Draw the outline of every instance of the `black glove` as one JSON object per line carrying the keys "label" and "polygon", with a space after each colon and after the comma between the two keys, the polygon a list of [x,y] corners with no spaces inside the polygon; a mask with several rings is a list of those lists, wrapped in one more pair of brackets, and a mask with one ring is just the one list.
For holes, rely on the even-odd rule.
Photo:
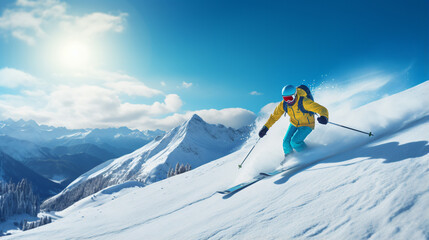
{"label": "black glove", "polygon": [[321,116],[317,118],[318,122],[321,124],[322,124],[326,125],[328,122],[328,118],[324,116]]}
{"label": "black glove", "polygon": [[266,134],[268,130],[268,128],[264,125],[260,131],[259,130],[259,134],[260,138],[264,137]]}

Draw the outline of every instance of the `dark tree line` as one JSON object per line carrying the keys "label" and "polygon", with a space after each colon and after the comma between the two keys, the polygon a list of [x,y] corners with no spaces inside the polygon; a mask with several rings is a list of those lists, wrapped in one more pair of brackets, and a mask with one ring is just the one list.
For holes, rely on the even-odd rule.
{"label": "dark tree line", "polygon": [[177,163],[175,167],[176,168],[170,168],[167,175],[167,178],[170,177],[186,172],[191,170],[191,165],[187,164],[186,165]]}
{"label": "dark tree line", "polygon": [[37,216],[40,209],[40,201],[38,196],[34,194],[30,183],[25,179],[16,184],[12,183],[0,183],[0,222],[5,221],[9,217],[16,214],[28,214],[32,216]]}
{"label": "dark tree line", "polygon": [[31,222],[27,222],[27,220],[23,220],[20,225],[21,230],[25,231],[28,230],[32,229],[48,224],[52,222],[52,218],[48,216],[44,216],[39,220]]}
{"label": "dark tree line", "polygon": [[45,201],[41,206],[43,210],[52,211],[59,211],[63,210],[78,201],[105,188],[115,184],[107,178],[103,177],[103,174],[96,177],[88,180],[69,190],[65,193],[61,194],[55,198]]}

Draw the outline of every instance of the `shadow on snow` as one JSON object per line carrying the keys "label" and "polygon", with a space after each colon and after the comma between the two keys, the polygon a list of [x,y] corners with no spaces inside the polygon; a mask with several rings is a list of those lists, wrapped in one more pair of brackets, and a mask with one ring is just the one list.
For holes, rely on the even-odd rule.
{"label": "shadow on snow", "polygon": [[[282,178],[276,181],[275,180],[275,184],[282,184],[288,181],[292,177],[300,172],[301,172],[318,164],[322,163],[345,162],[357,158],[365,158],[363,161],[382,159],[384,159],[383,163],[393,163],[406,160],[410,160],[427,155],[429,152],[429,146],[428,141],[418,141],[416,142],[412,142],[401,144],[398,142],[391,142],[375,146],[369,146],[358,149],[354,151],[344,153],[338,156],[332,157],[326,157],[330,159],[316,161],[312,163],[306,164],[302,166],[282,174]],[[346,164],[340,166],[345,166],[355,164],[355,163]]]}

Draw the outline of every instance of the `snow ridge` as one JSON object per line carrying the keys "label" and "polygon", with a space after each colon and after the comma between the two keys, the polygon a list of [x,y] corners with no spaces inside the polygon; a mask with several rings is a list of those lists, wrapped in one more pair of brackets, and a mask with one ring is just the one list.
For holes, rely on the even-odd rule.
{"label": "snow ridge", "polygon": [[198,115],[194,115],[187,121],[180,126],[175,128],[169,132],[160,140],[155,140],[135,152],[117,159],[112,162],[109,166],[98,172],[118,183],[130,180],[136,180],[148,183],[155,182],[166,178],[169,169],[175,167],[176,163],[186,164],[190,164],[192,168],[196,168],[206,163],[225,155],[229,154],[242,144],[246,138],[242,133],[231,128],[227,128],[221,125],[214,125],[208,124],[201,119]]}

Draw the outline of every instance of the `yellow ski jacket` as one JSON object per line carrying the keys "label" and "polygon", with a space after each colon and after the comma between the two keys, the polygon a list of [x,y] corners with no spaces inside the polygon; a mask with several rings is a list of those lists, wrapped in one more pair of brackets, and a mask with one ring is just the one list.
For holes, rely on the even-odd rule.
{"label": "yellow ski jacket", "polygon": [[[289,106],[282,100],[278,105],[270,116],[265,125],[269,129],[286,111],[289,116],[291,124],[292,124],[296,127],[300,127],[307,126],[314,129],[315,125],[315,121],[314,112],[329,119],[329,114],[327,109],[321,105],[306,97],[307,95],[305,91],[297,87],[297,94],[295,103],[291,106]],[[305,112],[301,111],[304,110]],[[286,107],[286,109],[283,108]]]}

